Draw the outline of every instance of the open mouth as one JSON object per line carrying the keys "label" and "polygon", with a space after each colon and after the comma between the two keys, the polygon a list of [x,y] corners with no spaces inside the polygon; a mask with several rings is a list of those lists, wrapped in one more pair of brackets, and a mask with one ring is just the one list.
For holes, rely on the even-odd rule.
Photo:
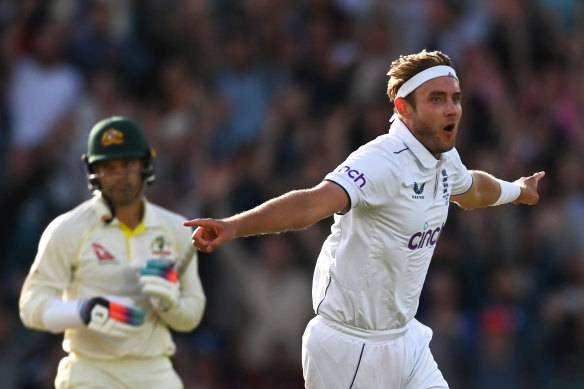
{"label": "open mouth", "polygon": [[449,132],[449,133],[454,131],[455,126],[454,124],[450,124],[446,126],[443,129],[444,131]]}

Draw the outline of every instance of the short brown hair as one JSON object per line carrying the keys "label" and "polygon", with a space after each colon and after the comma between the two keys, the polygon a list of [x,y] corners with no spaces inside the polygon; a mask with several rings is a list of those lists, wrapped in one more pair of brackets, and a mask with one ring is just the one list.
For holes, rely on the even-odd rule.
{"label": "short brown hair", "polygon": [[[429,52],[425,49],[418,53],[400,57],[392,62],[388,74],[390,77],[387,88],[387,94],[392,103],[395,99],[399,88],[408,80],[422,71],[435,66],[444,65],[454,67],[449,56],[439,51],[431,51]],[[412,93],[405,98],[415,107],[415,101]]]}

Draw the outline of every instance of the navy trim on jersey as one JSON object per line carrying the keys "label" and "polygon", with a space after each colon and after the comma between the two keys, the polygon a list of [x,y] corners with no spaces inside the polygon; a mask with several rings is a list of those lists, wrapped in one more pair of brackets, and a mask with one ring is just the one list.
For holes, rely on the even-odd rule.
{"label": "navy trim on jersey", "polygon": [[394,154],[398,154],[409,149],[410,148],[406,146],[404,149],[394,152]]}
{"label": "navy trim on jersey", "polygon": [[325,300],[328,289],[329,288],[332,281],[332,277],[329,276],[329,281],[326,288],[325,289],[325,293],[323,298],[319,303],[316,309],[316,313],[317,315],[320,313],[318,312],[321,305],[324,301]]}
{"label": "navy trim on jersey", "polygon": [[359,369],[361,360],[363,355],[365,344],[366,343],[363,343],[361,351],[357,365],[355,371],[351,384],[349,388],[350,389],[352,388],[355,381],[358,370]]}
{"label": "navy trim on jersey", "polygon": [[[345,192],[349,200],[349,212],[352,208],[351,197],[345,188],[339,183],[329,178],[327,178],[323,180],[326,181],[328,181],[336,184],[342,188]],[[342,215],[346,214],[346,212],[342,213],[340,212],[336,212],[337,214]]]}

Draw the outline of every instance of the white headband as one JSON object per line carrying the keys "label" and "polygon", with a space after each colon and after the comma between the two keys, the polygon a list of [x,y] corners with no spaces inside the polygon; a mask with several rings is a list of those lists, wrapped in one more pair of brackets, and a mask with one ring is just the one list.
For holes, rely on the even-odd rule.
{"label": "white headband", "polygon": [[425,82],[438,77],[445,76],[453,77],[458,80],[455,70],[449,66],[439,65],[427,69],[417,74],[406,81],[399,89],[396,95],[396,98],[404,98]]}

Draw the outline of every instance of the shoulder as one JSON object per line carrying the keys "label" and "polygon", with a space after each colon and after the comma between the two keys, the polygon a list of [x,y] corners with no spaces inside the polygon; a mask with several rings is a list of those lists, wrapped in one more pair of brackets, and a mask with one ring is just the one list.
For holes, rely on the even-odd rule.
{"label": "shoulder", "polygon": [[411,158],[408,148],[399,138],[390,133],[378,137],[361,146],[350,154],[336,169],[335,173],[343,173],[348,174],[352,179],[361,174],[371,178],[384,179],[390,176],[398,174],[408,159]]}
{"label": "shoulder", "polygon": [[390,133],[382,135],[363,145],[353,152],[333,171],[327,175],[326,179],[333,181],[342,186],[350,195],[352,204],[357,204],[357,198],[376,198],[380,193],[384,195],[394,190],[393,185],[405,165],[407,148],[401,140]]}
{"label": "shoulder", "polygon": [[146,225],[156,225],[164,228],[169,231],[174,235],[183,236],[181,235],[191,235],[191,229],[188,228],[182,225],[183,220],[184,221],[188,219],[183,215],[156,204],[146,201],[146,208],[145,221]]}
{"label": "shoulder", "polygon": [[186,220],[186,217],[178,213],[154,203],[146,201],[147,206],[157,217],[161,218],[166,221],[175,222],[181,222]]}
{"label": "shoulder", "polygon": [[71,210],[56,217],[46,227],[42,235],[41,240],[47,242],[50,240],[55,240],[61,243],[70,242],[75,242],[97,224],[100,223],[100,219],[94,206],[91,200],[87,200]]}
{"label": "shoulder", "polygon": [[382,161],[384,166],[387,167],[387,164],[395,166],[399,166],[400,161],[404,160],[409,155],[407,147],[402,140],[390,133],[379,136],[360,147],[352,153],[351,153],[348,159],[354,158],[365,159],[369,159],[374,163],[378,163]]}
{"label": "shoulder", "polygon": [[456,148],[454,146],[452,149],[448,151],[443,153],[443,154],[447,160],[453,163],[462,163],[461,160],[460,156]]}
{"label": "shoulder", "polygon": [[454,148],[444,153],[442,158],[445,160],[445,166],[448,167],[450,171],[464,172],[468,171],[465,165],[464,165],[456,148]]}
{"label": "shoulder", "polygon": [[69,211],[58,216],[51,222],[47,228],[60,229],[64,229],[72,231],[78,230],[80,225],[94,225],[99,219],[98,213],[94,205],[93,198],[78,205]]}

